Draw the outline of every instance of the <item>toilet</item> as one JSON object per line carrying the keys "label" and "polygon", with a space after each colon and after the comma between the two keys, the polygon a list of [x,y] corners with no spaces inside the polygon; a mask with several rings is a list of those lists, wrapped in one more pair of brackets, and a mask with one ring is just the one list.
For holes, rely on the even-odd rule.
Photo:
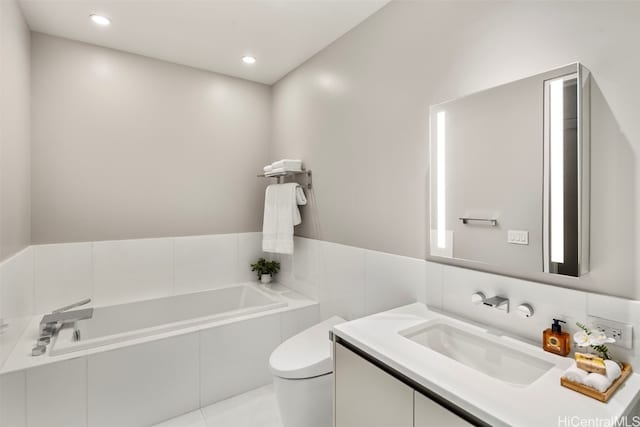
{"label": "toilet", "polygon": [[346,321],[342,318],[334,316],[286,340],[273,351],[270,358],[270,368],[274,378],[274,386],[282,421],[283,427],[330,427],[332,423],[332,402],[333,364],[331,356],[331,342],[329,338],[329,331],[335,325]]}

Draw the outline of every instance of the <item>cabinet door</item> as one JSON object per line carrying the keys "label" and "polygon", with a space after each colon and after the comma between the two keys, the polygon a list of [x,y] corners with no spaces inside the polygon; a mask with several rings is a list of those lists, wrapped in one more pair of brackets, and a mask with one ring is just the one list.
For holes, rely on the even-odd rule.
{"label": "cabinet door", "polygon": [[340,344],[335,345],[335,427],[413,427],[413,389],[401,382]]}
{"label": "cabinet door", "polygon": [[415,427],[439,427],[443,426],[452,427],[472,426],[468,422],[452,412],[436,403],[418,392],[414,392],[415,400]]}

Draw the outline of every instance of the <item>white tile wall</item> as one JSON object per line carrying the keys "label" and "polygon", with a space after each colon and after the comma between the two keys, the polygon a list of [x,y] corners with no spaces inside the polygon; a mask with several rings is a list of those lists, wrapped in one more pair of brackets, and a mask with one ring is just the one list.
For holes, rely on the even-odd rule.
{"label": "white tile wall", "polygon": [[173,239],[147,239],[112,241],[97,242],[93,244],[94,280],[94,301],[96,305],[104,305],[115,304],[133,300],[146,299],[171,295],[173,288]]}
{"label": "white tile wall", "polygon": [[[534,341],[541,341],[542,331],[550,326],[553,317],[567,321],[568,330],[576,331],[575,321],[586,321],[586,297],[585,293],[563,288],[545,285],[497,275],[449,266],[444,266],[442,302],[444,310],[477,321],[494,326]],[[506,313],[481,305],[474,305],[471,301],[471,295],[477,291],[482,291],[488,298],[497,295],[504,296],[510,299],[510,312]],[[517,305],[528,302],[534,309],[534,316],[530,318],[522,318],[517,315]]]}
{"label": "white tile wall", "polygon": [[0,376],[0,426],[15,427],[22,427],[26,426],[26,376],[24,370]]}
{"label": "white tile wall", "polygon": [[272,255],[271,258],[281,262],[281,271],[278,275],[277,280],[281,283],[312,299],[318,299],[318,292],[321,275],[320,241],[304,238],[294,237],[294,255]]}
{"label": "white tile wall", "polygon": [[270,382],[272,378],[268,363],[270,355],[281,342],[281,316],[277,314],[230,324],[226,326],[205,330],[200,333],[200,385],[201,407],[266,384]]}
{"label": "white tile wall", "polygon": [[91,297],[93,293],[92,260],[92,243],[71,243],[70,244],[38,245],[33,247],[35,261],[34,270],[34,281],[35,313],[43,313],[67,305],[72,302]]}
{"label": "white tile wall", "polygon": [[266,256],[262,251],[262,233],[258,232],[251,233],[243,233],[237,234],[238,242],[238,281],[243,282],[256,281],[255,273],[250,270],[250,264],[254,263],[258,258]]}
{"label": "white tile wall", "polygon": [[234,234],[181,237],[174,240],[175,279],[174,288],[174,293],[181,293],[209,289],[231,283],[238,282],[238,237]]}
{"label": "white tile wall", "polygon": [[86,426],[87,418],[87,365],[86,358],[82,357],[26,370],[27,412],[27,427],[79,427]]}
{"label": "white tile wall", "polygon": [[[1,402],[12,410],[1,415],[17,426],[24,425],[25,417],[29,425],[56,425],[112,425],[126,425],[130,422],[151,423],[268,383],[271,379],[267,364],[269,355],[278,343],[323,318],[336,314],[352,318],[411,302],[425,300],[431,306],[538,341],[553,317],[561,317],[573,323],[593,315],[640,325],[640,302],[587,293],[358,248],[297,237],[295,256],[279,256],[283,266],[279,281],[305,294],[319,299],[320,306],[230,325],[188,336],[185,343],[150,348],[130,348],[60,363],[58,370],[40,369],[0,377],[0,392],[12,398]],[[21,328],[20,317],[38,310],[46,310],[82,297],[89,287],[98,303],[160,295],[218,285],[223,280],[255,280],[247,265],[262,255],[260,232],[226,236],[35,246],[0,264],[0,315],[13,326],[0,335],[4,348],[11,347],[12,332]],[[470,304],[470,295],[479,289],[487,295],[501,294],[510,298],[513,311],[507,315]],[[536,314],[530,319],[521,319],[515,313],[515,307],[524,301],[533,305]],[[57,399],[74,401],[74,411],[58,412]],[[621,352],[623,358],[636,363],[640,362],[640,350]],[[48,399],[60,385],[65,383],[65,394]],[[633,340],[640,343],[640,330],[636,327]],[[175,348],[194,350],[190,356]],[[174,361],[181,367],[172,372]],[[234,264],[235,272],[225,268]],[[137,385],[123,388],[124,383]]]}
{"label": "white tile wall", "polygon": [[443,271],[444,267],[442,264],[426,261],[425,263],[426,285],[426,303],[430,306],[437,308],[442,308],[443,278]]}
{"label": "white tile wall", "polygon": [[33,253],[32,248],[28,248],[0,263],[0,367],[10,354],[27,325],[34,308],[33,285]]}
{"label": "white tile wall", "polygon": [[326,319],[336,314],[348,320],[362,317],[365,313],[365,251],[358,248],[327,242],[320,242],[320,249],[322,280],[319,286],[318,293],[321,306],[321,319]]}
{"label": "white tile wall", "polygon": [[96,354],[88,356],[88,426],[93,427],[119,427],[151,425],[179,414],[191,411],[199,407],[198,333],[188,334]]}
{"label": "white tile wall", "polygon": [[426,268],[425,261],[418,259],[394,255],[368,250],[365,254],[366,287],[365,310],[366,314],[371,314],[415,302],[425,302],[426,296]]}
{"label": "white tile wall", "polygon": [[[18,261],[9,260],[4,263],[21,265],[0,268],[0,274],[11,275],[8,281],[14,285],[1,288],[4,293],[20,290],[20,298],[10,294],[2,300],[17,302],[11,305],[11,310],[27,303],[32,307],[28,313],[42,313],[86,297],[91,297],[96,305],[119,303],[213,288],[223,285],[257,280],[248,266],[264,255],[261,249],[261,233],[240,233],[233,234],[95,242],[36,245],[24,252]],[[26,289],[31,292],[27,301]],[[28,287],[23,286],[25,282],[29,282]]]}
{"label": "white tile wall", "polygon": [[0,290],[0,303],[1,307],[0,311],[4,319],[19,318],[30,315],[34,309],[33,280],[33,269],[34,261],[32,248],[27,248],[2,263],[2,267],[0,270],[0,282],[3,286]]}

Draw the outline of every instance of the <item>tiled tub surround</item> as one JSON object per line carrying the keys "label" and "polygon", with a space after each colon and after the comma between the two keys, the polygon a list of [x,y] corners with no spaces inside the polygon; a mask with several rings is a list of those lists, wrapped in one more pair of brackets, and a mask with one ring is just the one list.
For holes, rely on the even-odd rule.
{"label": "tiled tub surround", "polygon": [[273,290],[263,292],[287,305],[258,313],[251,313],[148,336],[54,356],[30,357],[29,352],[38,332],[39,315],[34,317],[5,364],[0,379],[3,407],[0,416],[0,425],[22,426],[143,426],[159,422],[270,383],[272,378],[268,365],[269,355],[282,341],[319,321],[318,304],[282,286]]}
{"label": "tiled tub surround", "polygon": [[248,265],[261,255],[261,233],[230,234],[166,238],[37,245],[31,246],[0,264],[0,317],[7,326],[3,327],[0,336],[0,367],[26,326],[31,315],[49,312],[54,309],[85,298],[92,298],[94,306],[108,305],[216,288],[230,284],[247,282],[255,279]]}

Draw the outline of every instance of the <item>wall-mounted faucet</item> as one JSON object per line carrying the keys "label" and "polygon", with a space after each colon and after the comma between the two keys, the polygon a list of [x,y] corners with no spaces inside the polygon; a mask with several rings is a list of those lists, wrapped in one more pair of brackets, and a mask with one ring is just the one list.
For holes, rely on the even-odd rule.
{"label": "wall-mounted faucet", "polygon": [[488,306],[507,313],[509,312],[509,299],[504,297],[498,296],[493,296],[495,297],[488,298],[483,301],[483,305]]}

